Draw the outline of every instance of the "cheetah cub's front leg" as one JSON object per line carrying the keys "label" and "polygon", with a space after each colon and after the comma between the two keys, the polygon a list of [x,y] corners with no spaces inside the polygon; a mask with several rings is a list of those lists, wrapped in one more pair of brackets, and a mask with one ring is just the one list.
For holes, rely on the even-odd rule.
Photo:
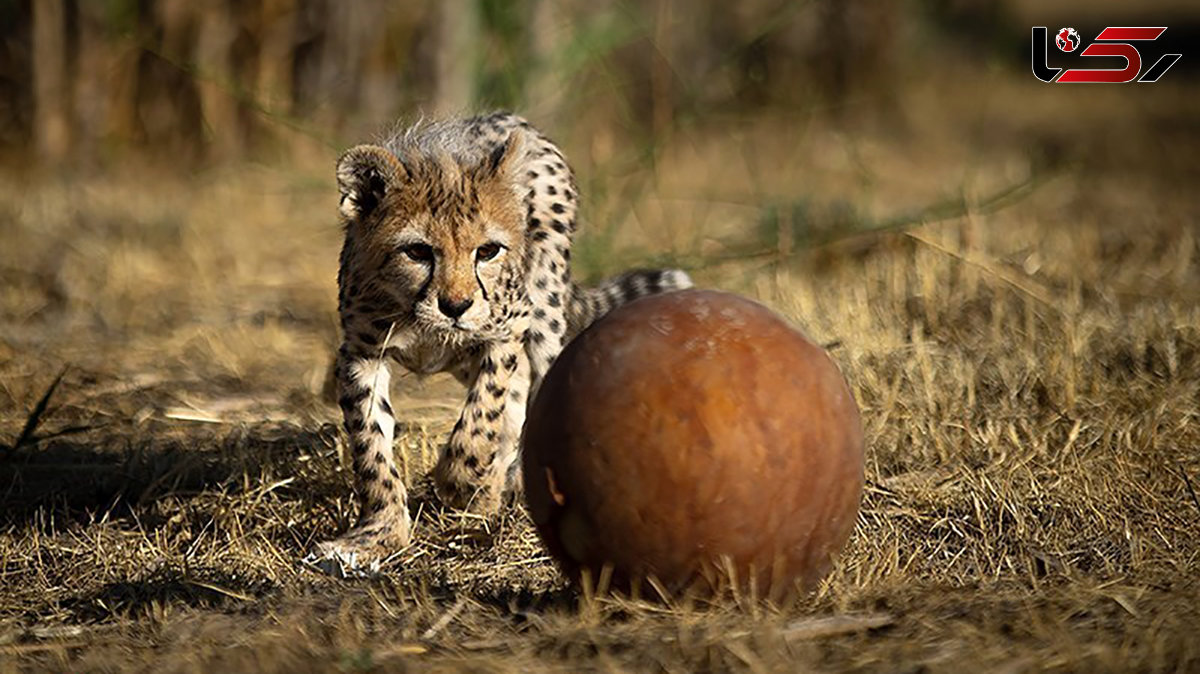
{"label": "cheetah cub's front leg", "polygon": [[524,418],[530,382],[529,360],[521,339],[490,343],[480,350],[477,359],[464,379],[469,388],[465,405],[435,468],[434,477],[439,496],[447,505],[481,514],[490,514],[497,510],[517,459],[519,438]]}
{"label": "cheetah cub's front leg", "polygon": [[410,542],[411,523],[405,486],[393,454],[393,445],[395,421],[389,399],[390,374],[386,362],[379,357],[365,354],[347,341],[339,351],[335,374],[338,382],[339,401],[348,438],[355,478],[355,486],[362,507],[357,524],[339,538],[320,544],[313,561],[333,567],[328,570],[341,574],[346,570],[359,568],[363,562],[374,563],[393,551],[403,548]]}

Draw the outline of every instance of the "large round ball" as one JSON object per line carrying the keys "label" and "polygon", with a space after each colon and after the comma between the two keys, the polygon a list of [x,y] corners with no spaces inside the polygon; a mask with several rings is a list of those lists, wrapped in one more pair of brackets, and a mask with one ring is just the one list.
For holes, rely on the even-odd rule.
{"label": "large round ball", "polygon": [[528,505],[543,541],[566,572],[577,580],[586,569],[594,580],[610,564],[614,587],[632,589],[651,576],[669,593],[689,588],[720,592],[730,582],[763,598],[813,585],[824,576],[853,528],[863,486],[862,432],[857,406],[840,372],[824,351],[770,310],[748,299],[716,291],[688,290],[643,298],[616,310],[586,330],[565,349],[547,375],[530,410],[525,429],[523,463]]}

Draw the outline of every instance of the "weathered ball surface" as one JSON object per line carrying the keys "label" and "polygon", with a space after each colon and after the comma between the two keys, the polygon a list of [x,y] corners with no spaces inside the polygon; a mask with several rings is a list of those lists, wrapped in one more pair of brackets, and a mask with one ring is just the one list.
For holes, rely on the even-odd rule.
{"label": "weathered ball surface", "polygon": [[525,426],[523,461],[528,507],[544,542],[564,570],[577,581],[586,569],[595,580],[608,564],[613,587],[653,594],[642,581],[652,576],[669,593],[690,589],[721,591],[732,579],[742,589],[766,597],[813,585],[823,577],[854,526],[863,486],[863,443],[859,411],[840,371],[824,351],[764,306],[732,294],[705,290],[688,290],[644,298],[610,313],[570,343],[547,375],[532,406]]}

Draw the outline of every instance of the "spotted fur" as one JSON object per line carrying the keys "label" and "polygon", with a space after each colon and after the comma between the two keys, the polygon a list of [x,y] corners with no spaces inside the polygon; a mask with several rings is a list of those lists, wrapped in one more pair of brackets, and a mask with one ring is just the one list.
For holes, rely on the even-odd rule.
{"label": "spotted fur", "polygon": [[339,310],[344,338],[334,371],[361,505],[360,520],[345,536],[322,545],[324,552],[374,557],[409,543],[411,523],[405,488],[392,448],[395,421],[388,393],[391,361],[417,373],[450,372],[467,387],[466,402],[433,472],[438,495],[448,505],[488,514],[496,509],[505,490],[519,490],[518,443],[529,398],[568,338],[611,308],[643,295],[690,286],[690,279],[680,271],[632,271],[590,290],[573,285],[570,270],[570,250],[577,223],[578,194],[573,173],[558,147],[518,116],[497,113],[463,120],[418,124],[380,144],[354,147],[341,157],[336,171],[345,236],[339,272]]}

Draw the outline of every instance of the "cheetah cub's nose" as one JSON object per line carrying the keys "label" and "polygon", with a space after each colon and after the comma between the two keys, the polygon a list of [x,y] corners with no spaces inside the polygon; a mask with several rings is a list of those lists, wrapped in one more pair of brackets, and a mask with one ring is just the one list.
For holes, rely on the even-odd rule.
{"label": "cheetah cub's nose", "polygon": [[447,300],[444,298],[438,298],[438,306],[441,312],[452,319],[456,319],[463,315],[473,304],[473,299],[469,298],[456,302]]}

